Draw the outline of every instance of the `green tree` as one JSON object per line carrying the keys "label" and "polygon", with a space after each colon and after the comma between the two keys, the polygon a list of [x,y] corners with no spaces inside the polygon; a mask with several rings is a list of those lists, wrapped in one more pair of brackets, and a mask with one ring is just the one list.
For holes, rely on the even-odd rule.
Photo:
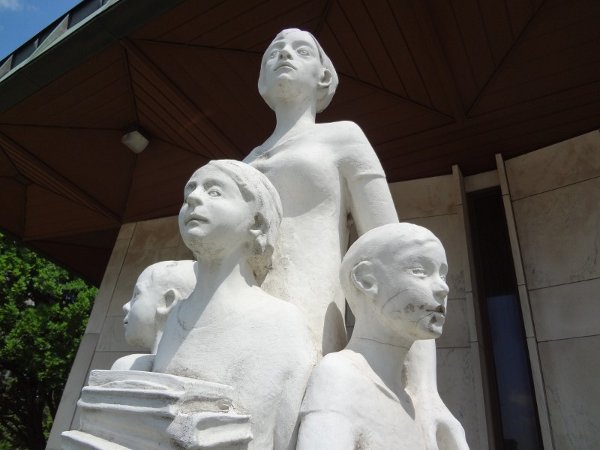
{"label": "green tree", "polygon": [[79,278],[71,276],[68,272],[19,244],[13,239],[0,233],[0,449],[44,449],[45,445],[62,392],[88,319],[93,300],[97,290]]}

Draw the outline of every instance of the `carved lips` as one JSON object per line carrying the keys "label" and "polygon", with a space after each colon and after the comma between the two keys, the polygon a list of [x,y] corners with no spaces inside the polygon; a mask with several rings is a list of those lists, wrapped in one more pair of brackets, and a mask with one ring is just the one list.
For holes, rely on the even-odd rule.
{"label": "carved lips", "polygon": [[436,313],[442,314],[440,315],[445,316],[446,312],[446,308],[444,305],[440,305],[434,308],[426,309],[426,311]]}
{"label": "carved lips", "polygon": [[294,70],[298,69],[292,64],[290,62],[284,61],[284,62],[277,64],[274,70],[275,71],[277,72],[278,71],[281,69],[288,68]]}
{"label": "carved lips", "polygon": [[184,221],[185,225],[187,225],[194,221],[200,223],[209,223],[209,221],[206,217],[193,213],[192,212]]}

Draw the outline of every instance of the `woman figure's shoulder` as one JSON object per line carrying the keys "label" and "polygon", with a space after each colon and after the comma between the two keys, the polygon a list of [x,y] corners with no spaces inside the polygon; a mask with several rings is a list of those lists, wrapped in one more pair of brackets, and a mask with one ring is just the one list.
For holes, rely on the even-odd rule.
{"label": "woman figure's shoulder", "polygon": [[346,143],[351,142],[360,143],[369,142],[359,125],[352,121],[337,121],[335,122],[319,123],[318,126],[322,135],[332,140],[337,140]]}

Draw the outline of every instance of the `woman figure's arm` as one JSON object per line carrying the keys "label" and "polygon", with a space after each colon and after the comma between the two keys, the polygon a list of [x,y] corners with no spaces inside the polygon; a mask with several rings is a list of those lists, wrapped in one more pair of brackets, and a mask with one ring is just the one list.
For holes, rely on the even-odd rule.
{"label": "woman figure's arm", "polygon": [[398,222],[398,218],[384,172],[380,162],[375,152],[359,126],[352,122],[336,122],[338,129],[336,133],[339,137],[334,144],[338,153],[338,161],[340,173],[347,188],[348,197],[346,206],[353,218],[359,236],[372,229],[382,225]]}

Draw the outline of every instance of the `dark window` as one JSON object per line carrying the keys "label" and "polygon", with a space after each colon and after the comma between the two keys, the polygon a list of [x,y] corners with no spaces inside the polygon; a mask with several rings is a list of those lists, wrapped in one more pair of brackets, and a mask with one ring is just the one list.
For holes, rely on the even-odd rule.
{"label": "dark window", "polygon": [[28,58],[37,48],[35,39],[32,39],[18,48],[13,54],[13,58],[12,65],[13,68],[20,64]]}
{"label": "dark window", "polygon": [[468,202],[478,298],[477,309],[483,351],[484,379],[487,390],[486,398],[492,418],[491,436],[494,440],[496,449],[509,449],[530,450],[543,449],[542,445],[528,353],[513,262],[501,193],[498,187],[468,194]]}
{"label": "dark window", "polygon": [[102,0],[87,0],[82,2],[75,7],[70,11],[70,17],[69,28],[74,26],[86,18],[98,9],[103,6]]}

